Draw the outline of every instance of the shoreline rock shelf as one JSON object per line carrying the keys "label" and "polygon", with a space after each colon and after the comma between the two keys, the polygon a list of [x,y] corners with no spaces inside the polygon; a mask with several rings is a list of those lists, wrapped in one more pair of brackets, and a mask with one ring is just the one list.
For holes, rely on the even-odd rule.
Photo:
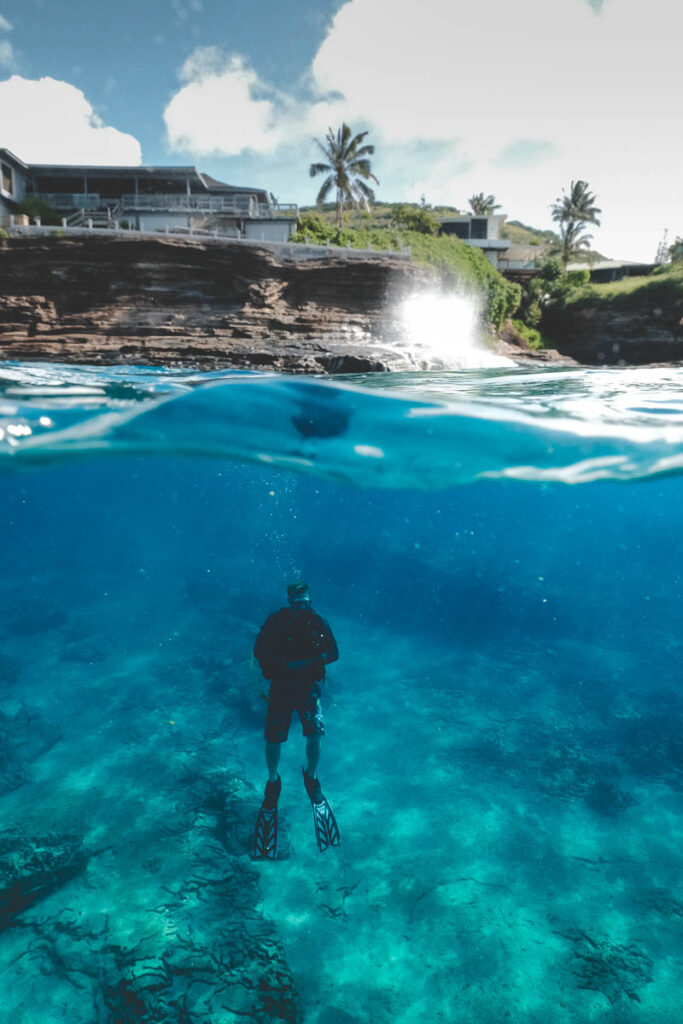
{"label": "shoreline rock shelf", "polygon": [[388,367],[382,339],[394,336],[397,326],[391,315],[392,299],[429,279],[426,273],[403,259],[331,256],[309,261],[278,259],[269,248],[160,239],[74,239],[37,237],[6,240],[0,248],[0,354],[3,358],[88,363],[135,363],[197,366],[205,369],[246,368],[312,373],[382,370]]}
{"label": "shoreline rock shelf", "polygon": [[[401,297],[434,283],[429,271],[401,258],[352,251],[309,259],[277,255],[269,247],[160,238],[73,238],[44,236],[10,238],[0,243],[0,358],[74,363],[167,365],[206,369],[241,368],[303,373],[343,373],[412,368],[399,351],[403,330],[397,311]],[[498,340],[498,351],[522,362],[558,362],[550,352],[536,353]]]}

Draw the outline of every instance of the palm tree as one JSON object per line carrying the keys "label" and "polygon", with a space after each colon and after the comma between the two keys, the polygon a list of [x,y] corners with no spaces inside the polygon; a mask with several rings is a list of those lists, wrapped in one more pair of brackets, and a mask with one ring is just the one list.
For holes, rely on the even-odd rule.
{"label": "palm tree", "polygon": [[563,195],[557,199],[552,208],[552,219],[560,224],[560,234],[562,246],[562,257],[565,267],[573,255],[582,249],[589,247],[592,236],[583,232],[587,224],[600,225],[598,215],[603,211],[595,205],[596,197],[590,192],[588,183],[582,180],[572,181],[568,194],[563,189]]}
{"label": "palm tree", "polygon": [[501,208],[500,204],[495,204],[495,196],[490,194],[486,197],[482,191],[478,194],[474,195],[468,200],[472,211],[475,215],[482,216],[492,215],[496,210]]}
{"label": "palm tree", "polygon": [[344,203],[369,209],[369,202],[374,200],[374,192],[365,182],[370,179],[379,185],[378,180],[372,172],[369,158],[374,152],[374,145],[362,145],[368,131],[352,135],[352,130],[345,122],[335,134],[330,127],[324,141],[315,140],[325,157],[327,162],[311,163],[309,170],[310,178],[322,173],[328,174],[317,195],[316,204],[322,204],[332,188],[336,187],[337,225],[340,230],[343,222]]}

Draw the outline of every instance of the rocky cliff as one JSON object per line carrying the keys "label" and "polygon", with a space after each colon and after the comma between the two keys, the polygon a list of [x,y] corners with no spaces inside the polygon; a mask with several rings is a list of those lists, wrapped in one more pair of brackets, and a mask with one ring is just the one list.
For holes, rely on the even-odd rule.
{"label": "rocky cliff", "polygon": [[618,305],[604,300],[585,305],[570,305],[564,309],[549,309],[544,313],[542,331],[561,352],[584,364],[593,365],[636,365],[662,363],[675,363],[683,361],[683,304],[679,301],[662,301],[657,298],[643,298]]}
{"label": "rocky cliff", "polygon": [[339,254],[318,259],[278,258],[267,247],[168,239],[42,237],[9,238],[0,247],[0,357],[25,360],[44,359],[68,362],[194,365],[204,368],[246,367],[307,372],[338,372],[383,369],[391,359],[382,349],[396,336],[398,326],[390,313],[397,297],[423,284],[426,274],[405,260]]}
{"label": "rocky cliff", "polygon": [[[0,358],[85,363],[125,363],[179,365],[208,369],[237,367],[311,373],[407,369],[402,325],[397,314],[399,299],[434,282],[428,272],[403,259],[351,251],[310,258],[303,246],[274,250],[265,246],[194,240],[43,235],[0,240]],[[520,338],[510,344],[498,339],[498,351],[517,359],[548,361],[548,355],[529,353]]]}

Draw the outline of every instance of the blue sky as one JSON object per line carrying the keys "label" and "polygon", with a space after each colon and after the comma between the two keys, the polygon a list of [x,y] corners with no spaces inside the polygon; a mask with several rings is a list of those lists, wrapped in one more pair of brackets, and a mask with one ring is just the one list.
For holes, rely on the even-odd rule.
{"label": "blue sky", "polygon": [[306,170],[316,155],[313,139],[345,119],[357,130],[368,129],[376,148],[375,166],[381,199],[451,204],[464,208],[473,192],[494,193],[509,218],[551,228],[550,205],[573,178],[588,179],[603,210],[602,226],[594,230],[594,245],[609,257],[651,260],[666,228],[672,238],[683,233],[680,169],[683,164],[683,77],[679,46],[683,16],[674,0],[555,0],[493,0],[477,5],[465,0],[178,0],[94,4],[74,0],[0,0],[0,144],[33,162],[193,164],[231,183],[266,187],[284,202],[312,203],[317,189]]}

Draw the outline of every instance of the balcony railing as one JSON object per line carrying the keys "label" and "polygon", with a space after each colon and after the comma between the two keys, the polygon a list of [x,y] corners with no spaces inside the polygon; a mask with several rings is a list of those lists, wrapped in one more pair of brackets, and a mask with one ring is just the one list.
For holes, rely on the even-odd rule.
{"label": "balcony railing", "polygon": [[150,212],[178,212],[216,214],[252,219],[257,218],[289,217],[296,218],[298,211],[296,204],[274,204],[260,202],[255,194],[237,194],[230,196],[166,194],[126,195],[121,198],[123,211]]}
{"label": "balcony railing", "polygon": [[[55,210],[66,210],[71,211],[77,209],[92,210],[96,210],[100,208],[102,201],[99,195],[90,193],[86,194],[48,193],[37,193],[26,197],[43,200],[50,204]],[[116,202],[116,200],[112,200],[112,204]]]}
{"label": "balcony railing", "polygon": [[94,193],[83,194],[43,193],[35,196],[46,201],[58,211],[82,210],[87,211],[105,210],[120,203],[119,209],[124,212],[148,213],[153,212],[219,214],[232,217],[249,219],[296,218],[298,214],[297,204],[262,203],[255,194],[239,193],[228,196],[217,196],[198,194],[125,194],[119,198],[103,198]]}

